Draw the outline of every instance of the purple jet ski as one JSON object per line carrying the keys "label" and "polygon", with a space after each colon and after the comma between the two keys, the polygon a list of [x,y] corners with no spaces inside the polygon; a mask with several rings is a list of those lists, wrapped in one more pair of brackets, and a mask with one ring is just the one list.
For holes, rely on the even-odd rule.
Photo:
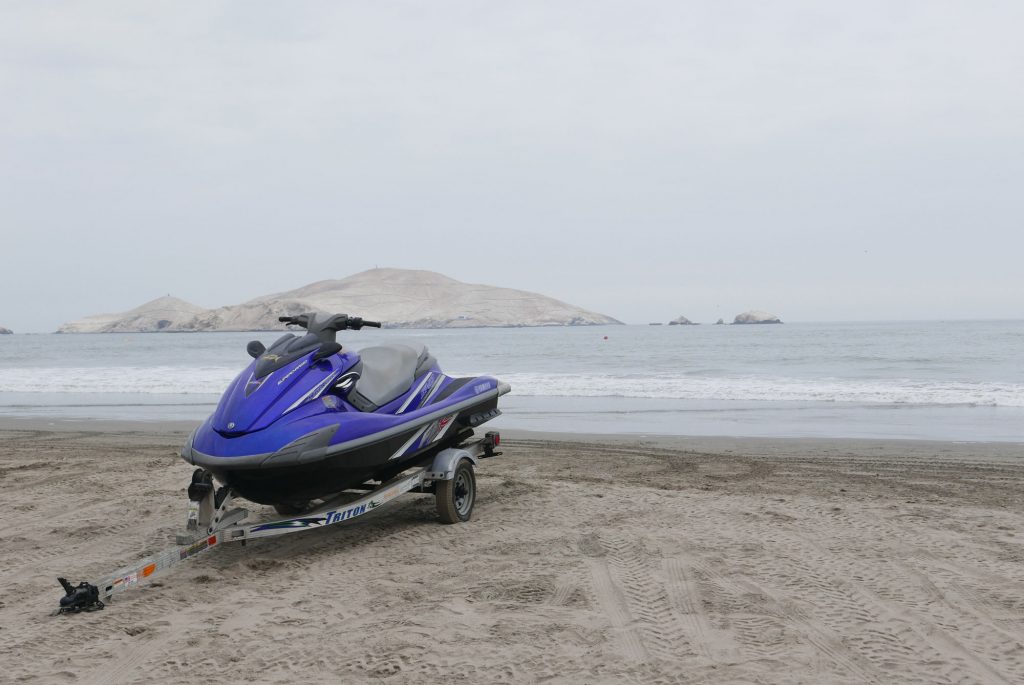
{"label": "purple jet ski", "polygon": [[306,329],[306,335],[285,334],[268,348],[258,341],[250,342],[246,351],[255,359],[228,387],[213,414],[190,437],[180,453],[186,461],[199,467],[196,478],[206,471],[237,494],[255,502],[272,505],[282,514],[300,513],[313,500],[373,482],[383,482],[411,467],[429,463],[440,451],[460,444],[472,436],[474,428],[499,415],[498,398],[511,390],[508,385],[488,376],[454,378],[446,375],[422,344],[392,344],[365,348],[357,353],[343,349],[336,339],[337,331],[382,326],[378,323],[342,314],[329,316],[307,313],[278,320]]}

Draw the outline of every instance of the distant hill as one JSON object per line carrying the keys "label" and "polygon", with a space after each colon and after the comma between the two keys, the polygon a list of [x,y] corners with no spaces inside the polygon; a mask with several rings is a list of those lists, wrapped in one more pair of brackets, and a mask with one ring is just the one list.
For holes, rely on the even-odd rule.
{"label": "distant hill", "polygon": [[203,308],[180,299],[168,295],[151,301],[126,312],[111,314],[102,314],[90,316],[62,325],[57,332],[62,333],[131,332],[171,330],[181,330],[180,324],[200,315],[205,311]]}
{"label": "distant hill", "polygon": [[263,296],[243,303],[207,310],[170,296],[160,298],[124,313],[92,316],[62,325],[58,333],[96,332],[217,331],[270,330],[282,328],[277,317],[311,311],[350,314],[381,321],[388,327],[421,328],[600,325],[621,323],[613,318],[583,309],[540,294],[485,285],[463,283],[434,272],[383,268],[370,270],[338,280],[319,281],[291,291]]}

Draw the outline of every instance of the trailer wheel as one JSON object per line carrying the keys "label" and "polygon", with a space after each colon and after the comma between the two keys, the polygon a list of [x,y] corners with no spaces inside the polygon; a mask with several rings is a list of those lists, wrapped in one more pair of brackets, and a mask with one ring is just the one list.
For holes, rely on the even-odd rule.
{"label": "trailer wheel", "polygon": [[467,459],[462,459],[459,463],[451,480],[437,482],[435,495],[438,514],[442,523],[451,524],[469,521],[475,501],[476,487],[474,468],[472,462]]}

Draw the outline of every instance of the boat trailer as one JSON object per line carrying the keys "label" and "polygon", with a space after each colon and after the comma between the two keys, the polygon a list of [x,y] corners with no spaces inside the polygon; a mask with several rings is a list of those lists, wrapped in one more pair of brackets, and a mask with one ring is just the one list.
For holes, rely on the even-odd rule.
{"label": "boat trailer", "polygon": [[476,493],[475,468],[479,460],[501,455],[495,448],[501,443],[499,432],[488,432],[484,438],[440,451],[429,465],[414,466],[356,498],[351,490],[340,493],[308,511],[294,516],[242,525],[249,512],[243,508],[233,508],[234,493],[226,486],[214,489],[211,473],[197,468],[188,489],[189,505],[185,530],[176,536],[176,545],[156,554],[139,560],[93,583],[83,582],[75,585],[62,578],[57,578],[65,592],[56,614],[88,612],[104,609],[104,600],[149,580],[178,564],[227,543],[282,536],[351,521],[380,507],[408,492],[434,493],[440,520],[444,523],[456,523],[470,519]]}

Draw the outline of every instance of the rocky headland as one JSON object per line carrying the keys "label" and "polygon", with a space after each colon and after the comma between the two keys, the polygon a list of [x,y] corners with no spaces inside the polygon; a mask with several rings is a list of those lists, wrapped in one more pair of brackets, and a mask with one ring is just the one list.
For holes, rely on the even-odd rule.
{"label": "rocky headland", "polygon": [[172,296],[168,295],[153,300],[131,310],[119,313],[92,315],[76,321],[66,323],[58,329],[58,333],[130,332],[174,330],[182,330],[181,324],[205,312],[203,308]]}
{"label": "rocky headland", "polygon": [[356,274],[343,279],[319,281],[294,290],[259,297],[240,304],[208,309],[169,296],[160,298],[123,313],[91,316],[61,325],[59,333],[236,331],[281,329],[278,317],[313,311],[328,313],[346,313],[382,321],[388,328],[431,328],[561,326],[620,324],[618,320],[537,293],[485,285],[464,283],[431,271],[379,268]]}

